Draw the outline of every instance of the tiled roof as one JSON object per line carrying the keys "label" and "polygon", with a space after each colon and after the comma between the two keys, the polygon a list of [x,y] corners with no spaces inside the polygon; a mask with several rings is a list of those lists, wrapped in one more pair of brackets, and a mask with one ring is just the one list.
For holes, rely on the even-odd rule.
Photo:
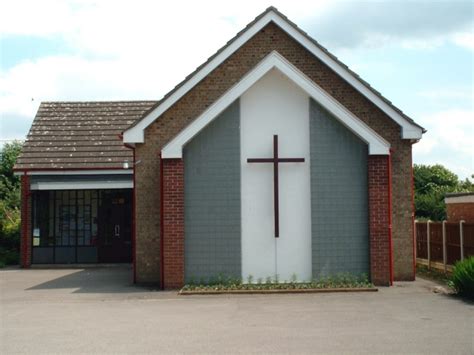
{"label": "tiled roof", "polygon": [[154,105],[157,101],[117,101],[115,102],[45,102],[41,103],[15,167],[16,170],[29,169],[73,169],[122,168],[125,161],[132,162],[132,151],[124,146],[119,136],[123,131],[137,120]]}

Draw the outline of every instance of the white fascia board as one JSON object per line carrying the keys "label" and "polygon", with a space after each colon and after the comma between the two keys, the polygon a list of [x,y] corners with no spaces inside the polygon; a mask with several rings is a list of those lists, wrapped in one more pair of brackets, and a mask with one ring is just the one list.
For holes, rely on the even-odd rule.
{"label": "white fascia board", "polygon": [[[133,169],[118,169],[116,170],[53,170],[47,171],[49,170],[39,171],[28,171],[27,174],[28,176],[39,175],[120,175],[129,175],[133,174]],[[26,173],[23,171],[15,171],[14,174],[16,176],[20,176]]]}
{"label": "white fascia board", "polygon": [[233,102],[252,86],[256,82],[272,69],[277,69],[285,75],[338,119],[349,129],[353,132],[369,145],[369,155],[388,155],[390,150],[390,144],[321,88],[315,84],[300,71],[278,53],[274,51],[266,57],[249,73],[239,82],[235,85],[194,121],[183,130],[162,149],[162,159],[177,159],[182,158],[182,152],[183,146],[197,134]]}
{"label": "white fascia board", "polygon": [[420,139],[422,136],[422,129],[409,121],[373,92],[369,89],[358,79],[345,68],[327,54],[285,20],[273,11],[270,11],[247,30],[186,82],[169,97],[165,100],[134,126],[130,128],[123,133],[123,139],[124,143],[144,143],[144,130],[162,114],[204,78],[271,21],[275,23],[340,76],[377,106],[402,127],[402,139]]}
{"label": "white fascia board", "polygon": [[133,188],[133,181],[104,181],[98,182],[92,181],[82,182],[72,181],[70,182],[38,182],[32,183],[30,189],[33,190],[76,190],[99,189],[126,189]]}

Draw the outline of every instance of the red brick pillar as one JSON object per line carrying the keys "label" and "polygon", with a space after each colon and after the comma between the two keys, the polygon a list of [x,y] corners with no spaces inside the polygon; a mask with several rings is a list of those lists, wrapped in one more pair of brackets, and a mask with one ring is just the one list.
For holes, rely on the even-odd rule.
{"label": "red brick pillar", "polygon": [[371,280],[375,285],[384,286],[389,286],[391,283],[391,252],[391,214],[390,165],[390,156],[380,155],[370,155],[368,162],[369,200],[369,219],[370,241],[370,258]]}
{"label": "red brick pillar", "polygon": [[31,264],[31,250],[32,246],[31,239],[31,197],[30,190],[29,177],[25,174],[21,176],[21,228],[20,251],[20,266],[24,268],[29,268]]}
{"label": "red brick pillar", "polygon": [[180,159],[162,159],[163,167],[163,265],[164,289],[170,289],[181,288],[184,284],[184,162]]}

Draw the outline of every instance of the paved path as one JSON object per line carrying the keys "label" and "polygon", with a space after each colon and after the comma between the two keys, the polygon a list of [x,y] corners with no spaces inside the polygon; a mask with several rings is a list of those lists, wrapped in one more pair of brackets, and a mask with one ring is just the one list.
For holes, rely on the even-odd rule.
{"label": "paved path", "polygon": [[381,289],[378,293],[277,295],[179,296],[172,292],[158,292],[132,286],[130,282],[130,268],[115,268],[52,270],[0,270],[0,354],[21,353],[84,353],[254,353],[258,352],[293,353],[378,353],[473,354],[474,306],[453,297],[431,292],[435,284],[422,279],[409,283],[397,283],[394,287]]}

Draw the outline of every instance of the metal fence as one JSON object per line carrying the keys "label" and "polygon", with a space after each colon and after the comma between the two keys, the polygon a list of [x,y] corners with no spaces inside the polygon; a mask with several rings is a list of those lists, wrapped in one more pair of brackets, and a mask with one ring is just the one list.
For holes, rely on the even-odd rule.
{"label": "metal fence", "polygon": [[416,258],[427,262],[428,267],[438,264],[442,264],[445,272],[449,265],[454,265],[456,261],[461,260],[470,256],[474,256],[474,223],[466,223],[462,221],[455,223],[445,221],[441,222],[434,222],[430,221],[424,222],[415,221],[416,251]]}

